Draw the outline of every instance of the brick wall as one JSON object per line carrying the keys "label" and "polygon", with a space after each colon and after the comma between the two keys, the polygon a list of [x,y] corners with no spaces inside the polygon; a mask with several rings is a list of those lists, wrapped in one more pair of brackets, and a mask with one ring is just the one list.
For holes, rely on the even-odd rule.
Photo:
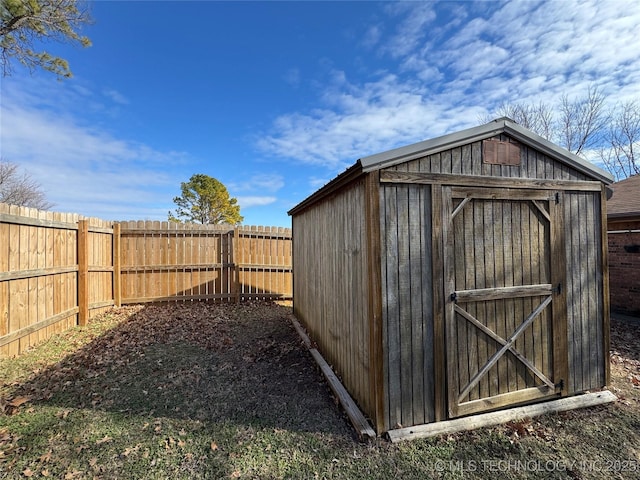
{"label": "brick wall", "polygon": [[[632,233],[609,233],[608,238],[609,260],[610,294],[611,310],[640,317],[640,232]],[[608,228],[609,232],[624,230],[640,230],[640,220],[621,223],[609,222]],[[627,252],[633,245],[637,246],[638,252]]]}

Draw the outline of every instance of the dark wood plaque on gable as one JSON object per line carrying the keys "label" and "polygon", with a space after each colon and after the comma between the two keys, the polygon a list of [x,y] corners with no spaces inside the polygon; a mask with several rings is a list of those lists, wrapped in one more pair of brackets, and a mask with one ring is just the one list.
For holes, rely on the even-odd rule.
{"label": "dark wood plaque on gable", "polygon": [[505,165],[516,166],[521,164],[520,151],[520,145],[516,143],[511,143],[511,142],[489,139],[487,140],[483,140],[483,163],[490,164]]}

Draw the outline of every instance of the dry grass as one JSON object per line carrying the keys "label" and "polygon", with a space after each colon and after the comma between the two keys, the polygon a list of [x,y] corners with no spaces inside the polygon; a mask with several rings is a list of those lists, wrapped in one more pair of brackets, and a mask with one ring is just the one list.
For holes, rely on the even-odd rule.
{"label": "dry grass", "polygon": [[359,443],[288,320],[291,308],[267,303],[215,305],[201,303],[121,308],[102,316],[83,329],[75,329],[57,337],[18,358],[0,361],[0,440],[0,478],[299,478],[640,478],[640,335],[636,326],[612,322],[612,390],[621,398],[616,404],[515,422],[499,427],[394,445],[382,440],[368,444]]}

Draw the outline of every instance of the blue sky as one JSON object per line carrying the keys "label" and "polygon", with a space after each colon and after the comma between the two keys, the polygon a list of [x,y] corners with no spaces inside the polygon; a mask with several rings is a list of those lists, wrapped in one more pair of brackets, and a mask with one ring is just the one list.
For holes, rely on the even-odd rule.
{"label": "blue sky", "polygon": [[562,95],[581,96],[593,85],[601,89],[611,104],[640,98],[640,2],[569,1],[525,2],[244,2],[98,1],[90,4],[94,23],[83,30],[94,45],[85,49],[62,44],[47,44],[47,50],[68,60],[75,77],[60,81],[52,74],[15,67],[12,75],[1,79],[0,156],[25,168],[40,183],[57,210],[114,220],[141,219],[166,220],[181,182],[199,172],[221,180],[239,201],[247,225],[290,226],[289,209],[361,157],[476,125],[502,102],[557,102]]}

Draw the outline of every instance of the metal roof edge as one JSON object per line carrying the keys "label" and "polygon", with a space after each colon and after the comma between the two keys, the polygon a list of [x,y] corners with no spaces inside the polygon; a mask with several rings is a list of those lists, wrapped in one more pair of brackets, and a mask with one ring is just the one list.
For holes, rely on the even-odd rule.
{"label": "metal roof edge", "polygon": [[361,158],[364,173],[369,172],[392,166],[472,142],[492,137],[501,133],[507,133],[519,141],[539,150],[548,155],[606,184],[611,184],[614,180],[612,175],[588,161],[558,146],[529,130],[519,125],[509,117],[502,117],[485,124],[409,145]]}
{"label": "metal roof edge", "polygon": [[511,120],[505,120],[505,132],[516,139],[535,148],[552,157],[567,164],[576,169],[599,180],[608,185],[614,182],[613,176],[609,173],[585,159],[555,144],[533,132],[519,125]]}
{"label": "metal roof edge", "polygon": [[468,143],[470,139],[479,140],[492,137],[504,131],[506,119],[506,116],[488,123],[431,139],[408,145],[365,157],[360,160],[363,166],[363,171],[368,172],[385,168],[444,150],[462,145]]}
{"label": "metal roof edge", "polygon": [[309,196],[303,200],[287,212],[290,217],[325,197],[330,195],[344,185],[345,185],[360,177],[363,173],[360,161],[357,162]]}
{"label": "metal roof edge", "polygon": [[614,182],[613,176],[590,162],[547,140],[533,132],[519,125],[509,117],[501,117],[485,124],[409,145],[393,149],[361,158],[354,164],[287,212],[291,216],[332,193],[342,186],[354,180],[363,174],[378,170],[472,142],[481,140],[505,133],[517,140],[608,185]]}

